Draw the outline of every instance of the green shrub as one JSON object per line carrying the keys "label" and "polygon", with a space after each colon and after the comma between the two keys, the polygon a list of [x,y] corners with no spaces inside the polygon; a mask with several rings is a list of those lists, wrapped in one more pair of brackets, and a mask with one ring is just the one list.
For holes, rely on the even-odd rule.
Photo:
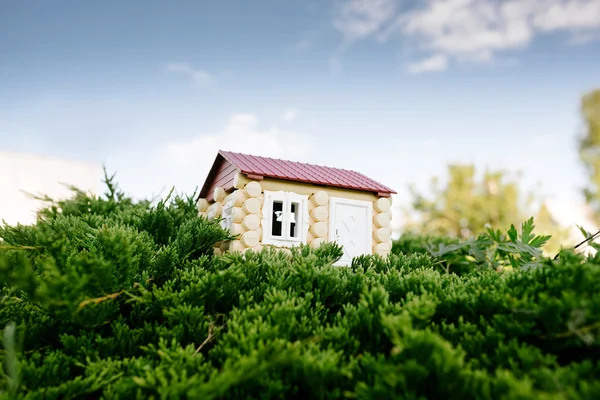
{"label": "green shrub", "polygon": [[[214,257],[211,246],[230,237],[217,223],[197,216],[192,197],[177,197],[157,203],[135,202],[117,191],[111,179],[107,179],[108,193],[101,199],[77,192],[71,200],[51,203],[33,227],[7,226],[0,229],[0,324],[5,328],[0,357],[3,367],[0,398],[52,399],[87,398],[123,399],[142,398],[315,398],[591,399],[600,397],[600,260],[564,251],[556,261],[544,259],[536,251],[544,238],[533,235],[533,221],[503,235],[494,231],[466,243],[440,241],[434,247],[404,240],[389,257],[365,256],[355,258],[349,267],[331,266],[341,255],[338,245],[330,243],[314,250],[304,246],[287,253],[271,249],[243,254],[232,253]],[[511,265],[513,270],[497,271]]]}
{"label": "green shrub", "polygon": [[551,236],[538,235],[534,234],[534,222],[532,218],[522,224],[520,233],[512,224],[506,233],[489,228],[484,234],[461,241],[447,238],[416,235],[411,233],[402,236],[393,243],[392,254],[427,254],[437,259],[440,270],[460,274],[470,273],[477,269],[492,268],[497,270],[519,268],[535,268],[547,261],[543,254],[542,248],[549,240]]}
{"label": "green shrub", "polygon": [[442,244],[448,245],[453,244],[458,244],[459,240],[450,238],[427,235],[423,235],[412,232],[407,232],[402,234],[399,238],[393,241],[392,246],[392,254],[400,254],[398,253],[410,254],[418,253],[425,254],[429,254],[429,249],[433,246],[438,246]]}

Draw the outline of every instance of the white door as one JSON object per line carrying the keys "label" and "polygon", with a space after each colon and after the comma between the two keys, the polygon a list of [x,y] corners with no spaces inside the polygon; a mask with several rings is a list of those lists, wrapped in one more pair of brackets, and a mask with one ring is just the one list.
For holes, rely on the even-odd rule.
{"label": "white door", "polygon": [[334,241],[343,247],[344,252],[342,258],[334,265],[350,265],[353,257],[372,253],[372,203],[363,201],[352,200],[332,197],[330,200],[330,227],[329,231],[330,241]]}

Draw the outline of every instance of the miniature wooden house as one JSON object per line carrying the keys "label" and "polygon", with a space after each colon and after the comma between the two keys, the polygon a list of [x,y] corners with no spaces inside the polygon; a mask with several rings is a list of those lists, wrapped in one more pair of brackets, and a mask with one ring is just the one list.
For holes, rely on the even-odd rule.
{"label": "miniature wooden house", "polygon": [[237,240],[221,244],[215,252],[257,250],[265,246],[287,248],[304,243],[316,248],[325,241],[337,241],[344,249],[344,256],[338,261],[338,265],[348,265],[353,257],[364,254],[374,254],[387,255],[391,249],[391,195],[397,192],[357,172],[225,151],[219,151],[197,200],[199,213],[210,218],[220,218],[222,226],[238,236]]}

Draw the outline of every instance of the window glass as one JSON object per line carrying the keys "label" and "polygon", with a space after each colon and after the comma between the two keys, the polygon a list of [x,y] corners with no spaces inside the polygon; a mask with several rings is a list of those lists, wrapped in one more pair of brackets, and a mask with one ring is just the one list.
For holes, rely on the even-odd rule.
{"label": "window glass", "polygon": [[283,219],[283,202],[279,201],[273,201],[273,210],[272,221],[271,232],[273,236],[282,237]]}
{"label": "window glass", "polygon": [[293,238],[297,238],[297,229],[296,229],[298,221],[298,216],[299,204],[297,203],[291,203],[290,221],[289,236]]}

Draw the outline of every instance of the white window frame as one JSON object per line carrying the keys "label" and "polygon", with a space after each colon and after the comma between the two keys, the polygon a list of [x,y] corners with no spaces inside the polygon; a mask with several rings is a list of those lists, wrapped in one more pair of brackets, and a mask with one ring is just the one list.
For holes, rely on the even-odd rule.
{"label": "white window frame", "polygon": [[[309,226],[308,199],[308,195],[301,195],[293,192],[275,191],[264,191],[264,203],[262,211],[262,227],[263,237],[262,244],[284,247],[290,247],[300,245],[300,243],[306,244]],[[282,224],[282,236],[273,236],[271,231],[272,227],[273,205],[274,201],[280,201],[283,203]],[[291,210],[290,203],[295,203],[299,204],[298,211],[298,217],[296,221],[296,231],[298,234],[296,238],[290,237],[289,232]]]}
{"label": "white window frame", "polygon": [[220,224],[223,229],[231,231],[231,229],[233,225],[233,211],[235,203],[235,202],[234,198],[224,205],[222,211]]}

